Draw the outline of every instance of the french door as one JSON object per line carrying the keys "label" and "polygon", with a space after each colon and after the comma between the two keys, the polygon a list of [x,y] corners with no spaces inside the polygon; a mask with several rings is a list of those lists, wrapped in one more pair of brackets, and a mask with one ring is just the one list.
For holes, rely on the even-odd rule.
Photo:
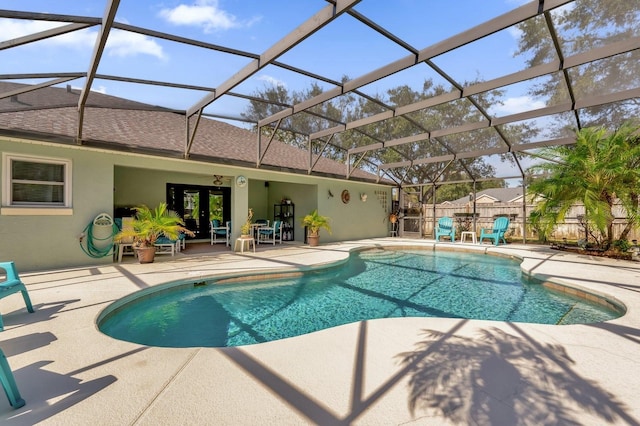
{"label": "french door", "polygon": [[209,238],[209,224],[212,219],[219,219],[223,224],[230,220],[231,214],[231,189],[226,187],[190,185],[186,184],[176,184],[168,183],[166,189],[166,195],[168,208],[176,212],[184,219],[186,228],[195,233],[195,239],[200,239]]}

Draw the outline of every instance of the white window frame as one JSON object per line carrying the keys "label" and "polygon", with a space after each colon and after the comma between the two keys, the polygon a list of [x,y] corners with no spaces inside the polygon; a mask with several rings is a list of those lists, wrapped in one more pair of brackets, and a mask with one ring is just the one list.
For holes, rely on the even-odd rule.
{"label": "white window frame", "polygon": [[[2,182],[2,207],[0,211],[0,215],[72,215],[72,161],[69,159],[65,159],[49,157],[33,156],[21,154],[3,153],[2,158],[3,177]],[[64,199],[64,204],[40,203],[36,202],[28,204],[14,204],[12,186],[13,181],[12,172],[12,161],[21,161],[35,163],[64,165]]]}

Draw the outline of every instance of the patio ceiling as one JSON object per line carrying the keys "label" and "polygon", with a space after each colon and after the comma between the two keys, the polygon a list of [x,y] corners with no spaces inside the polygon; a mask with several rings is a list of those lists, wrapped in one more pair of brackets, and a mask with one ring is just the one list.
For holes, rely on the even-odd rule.
{"label": "patio ceiling", "polygon": [[[485,180],[470,164],[480,158],[490,164],[501,164],[499,179],[523,178],[527,167],[542,147],[574,143],[570,130],[600,123],[594,111],[611,104],[626,112],[607,125],[621,125],[616,120],[638,118],[640,109],[640,2],[624,2],[635,20],[635,30],[616,32],[613,24],[620,0],[600,1],[610,5],[612,21],[602,20],[597,41],[584,46],[577,42],[582,26],[557,22],[566,10],[583,7],[588,0],[535,0],[518,7],[506,6],[496,17],[478,13],[484,21],[446,37],[428,32],[429,19],[451,20],[453,29],[460,17],[452,5],[450,16],[424,17],[424,26],[403,25],[410,15],[424,12],[396,4],[392,20],[373,7],[375,0],[310,0],[299,14],[287,14],[293,21],[281,23],[283,34],[265,36],[266,47],[260,53],[211,43],[211,37],[191,38],[178,31],[171,33],[137,25],[129,20],[128,9],[136,0],[106,0],[103,17],[66,14],[61,2],[51,3],[48,9],[60,12],[44,13],[33,10],[0,10],[0,18],[33,22],[52,22],[58,25],[0,42],[1,80],[28,82],[33,86],[1,95],[0,99],[45,87],[75,82],[82,88],[78,104],[76,143],[83,144],[85,106],[89,92],[106,83],[123,86],[128,99],[165,107],[185,115],[184,157],[188,158],[202,118],[250,121],[244,113],[251,102],[268,104],[277,110],[250,123],[258,130],[255,165],[259,168],[271,142],[265,135],[281,128],[304,135],[309,153],[308,173],[312,175],[319,156],[330,150],[342,153],[347,179],[358,166],[401,184],[442,184],[445,169],[455,166],[461,171],[453,182]],[[149,66],[142,75],[110,73],[119,59],[104,53],[110,36],[119,31],[179,47],[190,71],[189,81],[174,81]],[[58,37],[93,29],[93,49],[82,69],[70,69],[60,60],[59,69],[39,69],[38,64],[8,65],[11,52]],[[538,28],[536,43],[549,46],[550,53],[544,61],[532,59],[499,63],[490,50],[497,39],[521,31],[526,26]],[[259,97],[263,74],[276,75],[288,85],[319,85],[321,92],[291,104]],[[328,105],[337,105],[348,96],[374,106],[367,115],[340,120],[325,114]],[[404,84],[418,93],[427,78],[443,89],[430,96],[408,102],[387,99],[379,94]],[[586,70],[591,68],[613,74],[624,67],[625,74],[600,86]],[[550,95],[526,96],[552,79],[564,89]],[[411,169],[438,165],[421,176],[421,182],[406,178]],[[296,117],[314,117],[316,129],[296,128]],[[162,95],[137,99],[133,87],[151,88]],[[528,100],[516,109],[499,108],[516,98]],[[443,117],[445,108],[466,110],[461,116]],[[369,68],[352,77],[342,78],[359,71],[358,60]],[[317,51],[316,61],[310,61],[302,52]],[[334,44],[335,34],[343,34],[344,43]],[[466,68],[470,68],[483,78],[470,78]],[[317,63],[331,62],[331,73]],[[204,51],[209,61],[198,61]],[[392,150],[394,157],[381,155]],[[533,131],[512,131],[524,127]]]}

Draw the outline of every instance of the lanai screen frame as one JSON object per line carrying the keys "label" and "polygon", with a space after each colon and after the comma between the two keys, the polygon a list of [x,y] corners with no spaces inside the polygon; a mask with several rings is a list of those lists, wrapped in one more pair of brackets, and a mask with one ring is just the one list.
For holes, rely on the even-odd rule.
{"label": "lanai screen frame", "polygon": [[[327,4],[287,35],[260,54],[252,53],[117,22],[115,18],[120,0],[106,0],[102,18],[5,10],[0,10],[0,17],[6,18],[63,22],[67,25],[0,43],[0,50],[6,49],[90,27],[100,28],[90,62],[84,72],[66,73],[0,74],[0,80],[49,79],[43,83],[19,90],[0,94],[1,99],[21,93],[84,78],[84,83],[77,107],[78,111],[76,144],[83,145],[83,119],[88,95],[95,79],[205,91],[207,95],[183,111],[174,111],[185,115],[184,159],[190,159],[192,143],[198,131],[198,124],[203,117],[243,120],[242,116],[223,116],[206,112],[206,108],[224,97],[238,97],[258,102],[269,102],[263,99],[232,91],[239,85],[268,65],[273,65],[335,86],[314,97],[293,105],[281,105],[282,110],[253,124],[257,127],[255,167],[259,169],[270,144],[263,136],[262,127],[277,129],[282,121],[296,114],[307,113],[314,107],[344,94],[353,93],[378,103],[384,112],[349,122],[339,123],[315,133],[306,134],[309,156],[307,174],[312,175],[318,159],[326,147],[343,148],[332,144],[332,136],[351,130],[359,131],[362,127],[398,117],[409,120],[408,114],[458,100],[471,101],[484,120],[448,128],[422,130],[411,136],[390,140],[381,140],[365,133],[371,144],[346,149],[345,179],[350,179],[354,169],[374,150],[389,149],[421,140],[440,145],[447,154],[423,158],[409,158],[393,163],[368,165],[377,170],[378,182],[392,182],[398,186],[432,185],[439,186],[445,183],[474,182],[487,179],[469,173],[469,178],[453,182],[440,181],[441,174],[422,182],[399,180],[387,171],[394,169],[405,169],[431,163],[440,163],[448,167],[457,164],[464,168],[464,159],[500,154],[511,155],[519,174],[496,179],[525,178],[526,171],[519,161],[517,153],[529,153],[543,147],[573,144],[574,138],[564,137],[521,144],[511,140],[498,128],[502,125],[564,113],[573,114],[578,128],[582,127],[579,112],[584,109],[640,97],[640,87],[601,95],[578,97],[568,72],[571,68],[640,49],[640,37],[630,38],[572,55],[564,54],[550,15],[554,9],[574,3],[578,0],[535,0],[459,34],[419,50],[356,10],[355,6],[366,0],[326,0]],[[121,30],[247,58],[249,63],[215,88],[164,81],[137,79],[119,75],[106,75],[97,73],[111,29]],[[344,83],[280,62],[281,56],[344,14],[348,15],[407,51],[407,56]],[[535,17],[543,18],[556,50],[556,60],[466,87],[435,64],[433,58]],[[565,102],[502,117],[493,117],[473,99],[474,95],[552,74],[561,72],[568,88],[570,98]],[[419,64],[425,64],[455,88],[447,93],[415,103],[396,107],[383,104],[360,90],[363,86]],[[443,137],[492,128],[498,133],[501,145],[487,149],[467,152],[454,149],[443,142]],[[320,146],[320,154],[314,154],[313,143]]]}

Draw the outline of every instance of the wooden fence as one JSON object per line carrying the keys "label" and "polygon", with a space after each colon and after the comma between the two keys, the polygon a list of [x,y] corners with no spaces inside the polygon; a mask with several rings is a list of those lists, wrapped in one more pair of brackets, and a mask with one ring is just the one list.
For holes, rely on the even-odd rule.
{"label": "wooden fence", "polygon": [[[526,225],[526,241],[538,241],[539,239],[535,229],[530,224],[528,218],[535,205],[531,204],[526,205],[523,211],[523,203],[508,203],[476,204],[475,219],[471,202],[466,204],[435,204],[426,204],[422,206],[422,216],[420,216],[420,209],[416,208],[406,210],[400,228],[401,235],[410,236],[434,237],[434,225],[440,217],[447,216],[454,218],[458,235],[463,231],[475,231],[479,235],[481,228],[491,228],[496,217],[505,216],[510,217],[510,224],[507,239],[515,242],[524,240],[524,231]],[[557,225],[553,233],[548,238],[553,241],[561,241],[565,238],[569,241],[575,241],[586,238],[585,229],[580,220],[584,212],[584,206],[576,205],[568,212],[564,223]],[[614,209],[615,218],[613,226],[614,230],[614,239],[618,238],[627,224],[625,211],[618,204]],[[637,240],[640,236],[640,229],[634,229],[628,236],[628,240]],[[523,220],[526,211],[527,221]]]}

